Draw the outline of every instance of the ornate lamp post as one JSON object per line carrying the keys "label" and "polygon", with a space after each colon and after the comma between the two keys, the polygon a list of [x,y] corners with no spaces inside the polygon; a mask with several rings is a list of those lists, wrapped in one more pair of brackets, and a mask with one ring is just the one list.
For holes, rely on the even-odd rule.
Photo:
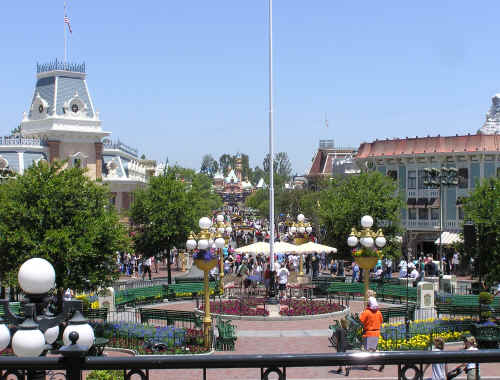
{"label": "ornate lamp post", "polygon": [[[85,348],[83,354],[94,344],[94,334],[93,330],[81,313],[82,302],[77,300],[63,301],[63,312],[58,315],[51,314],[48,309],[51,299],[49,292],[55,287],[55,270],[47,260],[39,258],[32,258],[23,263],[18,272],[18,282],[28,301],[22,304],[24,317],[11,312],[9,308],[9,301],[5,299],[0,300],[0,304],[3,308],[5,321],[0,317],[0,351],[4,350],[10,343],[15,355],[19,357],[34,357],[43,355],[52,348],[51,344],[56,341],[59,335],[59,323],[71,317],[63,333],[63,340],[65,345],[71,344],[69,337],[71,333],[76,332],[76,344]],[[38,378],[45,379],[45,371],[28,371],[28,377],[32,379]],[[16,326],[17,330],[11,338],[6,322]]]}
{"label": "ornate lamp post", "polygon": [[219,259],[220,263],[219,272],[219,280],[220,294],[224,294],[224,286],[223,282],[224,274],[224,255],[223,250],[224,246],[229,247],[230,237],[232,232],[232,228],[230,222],[224,224],[224,217],[222,214],[218,214],[216,220],[217,221],[216,230],[215,240],[214,242],[219,252]]}
{"label": "ornate lamp post", "polygon": [[366,304],[368,300],[369,278],[369,272],[376,264],[378,260],[382,257],[376,248],[383,248],[386,244],[386,240],[380,228],[377,232],[371,230],[373,223],[373,218],[367,214],[361,218],[361,224],[364,230],[358,231],[353,227],[350,235],[347,240],[348,246],[354,248],[355,250],[354,254],[356,263],[363,269],[364,275],[364,283],[365,287],[364,298]]}
{"label": "ornate lamp post", "polygon": [[[441,268],[442,262],[442,243],[441,239],[443,230],[443,222],[444,218],[443,214],[444,208],[443,209],[444,197],[444,186],[454,186],[458,185],[458,171],[456,168],[452,168],[442,167],[441,169],[435,168],[424,168],[425,177],[424,184],[427,187],[437,189],[435,188],[439,188],[440,209],[439,218],[439,264]],[[443,271],[443,268],[440,269]]]}
{"label": "ornate lamp post", "polygon": [[[204,335],[205,347],[209,348],[211,344],[211,327],[212,321],[210,311],[209,271],[217,265],[217,256],[211,253],[210,248],[214,242],[211,238],[211,231],[212,223],[210,219],[206,217],[202,217],[199,221],[200,233],[196,236],[192,231],[186,243],[186,248],[189,250],[193,250],[197,249],[193,255],[194,263],[198,268],[204,272],[204,286],[205,308],[205,313],[203,321],[204,329]],[[222,241],[222,248],[224,243],[222,236],[217,236],[215,242],[216,246]]]}
{"label": "ornate lamp post", "polygon": [[[309,237],[312,232],[312,228],[309,222],[305,222],[305,217],[302,213],[297,216],[297,222],[293,222],[289,223],[290,225],[289,230],[289,234],[294,240],[294,244],[298,245],[303,244],[309,241]],[[303,254],[300,254],[299,276],[304,276],[303,269]]]}

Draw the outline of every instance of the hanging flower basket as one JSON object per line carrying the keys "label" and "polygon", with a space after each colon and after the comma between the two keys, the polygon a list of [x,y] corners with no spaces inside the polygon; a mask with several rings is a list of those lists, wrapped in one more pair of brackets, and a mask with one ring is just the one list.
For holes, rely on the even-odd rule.
{"label": "hanging flower basket", "polygon": [[218,262],[218,257],[208,250],[200,250],[193,255],[194,263],[200,270],[206,271],[210,270],[216,266]]}
{"label": "hanging flower basket", "polygon": [[379,259],[378,257],[370,257],[364,256],[366,257],[355,257],[355,261],[362,269],[367,270],[374,268],[377,263]]}

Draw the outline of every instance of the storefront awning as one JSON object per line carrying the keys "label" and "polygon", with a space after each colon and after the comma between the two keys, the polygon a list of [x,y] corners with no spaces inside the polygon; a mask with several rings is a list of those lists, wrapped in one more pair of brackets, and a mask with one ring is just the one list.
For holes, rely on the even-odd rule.
{"label": "storefront awning", "polygon": [[444,246],[453,244],[457,242],[462,242],[462,240],[459,235],[458,233],[449,232],[444,230],[441,234],[441,238],[436,239],[435,242],[436,245],[440,245],[440,244]]}

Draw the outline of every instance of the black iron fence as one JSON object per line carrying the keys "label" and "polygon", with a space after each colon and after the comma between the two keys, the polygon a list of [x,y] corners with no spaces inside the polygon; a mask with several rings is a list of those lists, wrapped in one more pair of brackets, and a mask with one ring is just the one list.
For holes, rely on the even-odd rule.
{"label": "black iron fence", "polygon": [[481,372],[480,363],[500,363],[500,350],[479,350],[477,351],[443,351],[372,353],[303,354],[298,355],[288,354],[262,355],[230,355],[212,356],[208,355],[175,357],[171,356],[115,357],[80,357],[75,354],[64,357],[48,357],[28,358],[0,357],[0,375],[2,379],[10,378],[25,379],[40,376],[40,371],[50,371],[49,376],[57,374],[59,378],[69,380],[81,380],[83,371],[100,370],[119,370],[124,379],[139,378],[149,380],[151,370],[162,370],[161,378],[179,378],[202,379],[224,377],[227,369],[255,370],[253,377],[267,380],[271,377],[285,380],[288,372],[292,377],[295,368],[379,365],[394,365],[398,367],[397,378],[401,380],[422,380],[424,364],[439,363],[476,363],[477,376]]}

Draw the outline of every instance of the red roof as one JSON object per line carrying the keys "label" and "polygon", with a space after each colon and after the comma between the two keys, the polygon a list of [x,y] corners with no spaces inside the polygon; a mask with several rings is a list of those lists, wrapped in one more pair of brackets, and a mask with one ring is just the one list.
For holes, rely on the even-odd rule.
{"label": "red roof", "polygon": [[387,157],[405,155],[442,153],[475,152],[500,152],[500,135],[493,135],[477,134],[475,135],[454,136],[440,137],[427,137],[385,140],[377,140],[371,143],[362,143],[359,148],[356,158],[381,157]]}

